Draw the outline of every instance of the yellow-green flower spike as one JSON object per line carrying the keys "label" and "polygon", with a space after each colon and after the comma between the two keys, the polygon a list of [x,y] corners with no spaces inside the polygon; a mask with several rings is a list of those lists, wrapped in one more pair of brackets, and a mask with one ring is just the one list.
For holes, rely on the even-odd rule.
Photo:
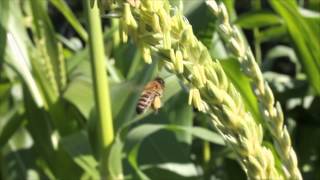
{"label": "yellow-green flower spike", "polygon": [[176,59],[175,64],[177,72],[178,73],[180,74],[183,73],[183,66],[184,68],[183,62],[183,58],[182,54],[180,50],[177,50],[176,53],[175,57],[176,55],[175,61]]}

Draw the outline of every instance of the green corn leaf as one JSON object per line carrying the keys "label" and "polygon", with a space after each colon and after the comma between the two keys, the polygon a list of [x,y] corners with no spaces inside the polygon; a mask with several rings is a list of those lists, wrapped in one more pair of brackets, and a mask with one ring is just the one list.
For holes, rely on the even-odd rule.
{"label": "green corn leaf", "polygon": [[248,110],[251,112],[255,119],[261,122],[262,118],[258,108],[258,104],[256,98],[251,89],[250,80],[241,72],[241,68],[240,65],[237,60],[233,59],[227,59],[229,60],[225,60],[221,61],[222,66],[224,69],[227,75],[231,80],[237,89],[239,91]]}
{"label": "green corn leaf", "polygon": [[320,45],[318,39],[313,37],[318,36],[315,30],[312,29],[308,24],[302,17],[298,10],[296,4],[292,1],[285,1],[271,0],[270,3],[276,12],[280,14],[285,21],[293,44],[295,48],[299,58],[308,77],[309,81],[313,88],[316,94],[320,94],[320,50]]}
{"label": "green corn leaf", "polygon": [[64,16],[67,20],[77,32],[81,37],[83,39],[84,39],[86,42],[88,38],[88,34],[87,33],[78,20],[72,11],[68,6],[64,0],[50,0],[50,1]]}
{"label": "green corn leaf", "polygon": [[[205,129],[197,127],[187,127],[171,125],[151,124],[144,124],[133,129],[128,133],[126,141],[126,147],[129,151],[129,161],[130,163],[137,173],[138,176],[142,178],[146,176],[140,169],[138,161],[139,151],[142,142],[148,137],[155,133],[160,131],[161,130],[165,130],[175,132],[183,132],[191,134],[195,137],[211,142],[217,144],[224,145],[224,143],[220,136],[217,134]],[[170,150],[174,151],[174,148]]]}
{"label": "green corn leaf", "polygon": [[98,164],[98,163],[94,157],[93,157],[89,141],[87,136],[85,132],[81,131],[70,135],[66,137],[62,138],[61,143],[62,146],[67,153],[72,157],[73,161],[83,169],[87,175],[87,177],[94,179],[99,179],[99,173],[97,168]]}
{"label": "green corn leaf", "polygon": [[0,149],[2,149],[5,145],[18,129],[19,128],[22,126],[23,122],[25,122],[24,116],[17,111],[17,108],[15,108],[10,111],[2,118],[0,118],[1,122],[2,121],[1,125],[0,136]]}
{"label": "green corn leaf", "polygon": [[278,16],[271,12],[259,11],[255,11],[257,12],[251,12],[245,13],[240,15],[235,22],[237,24],[241,27],[244,28],[249,29],[258,28],[276,25],[282,24],[282,19]]}
{"label": "green corn leaf", "polygon": [[[92,82],[87,79],[83,77],[77,77],[72,80],[68,86],[63,96],[67,100],[77,107],[87,120],[88,120],[92,109],[94,105],[93,96],[92,86]],[[78,90],[81,89],[81,91]]]}

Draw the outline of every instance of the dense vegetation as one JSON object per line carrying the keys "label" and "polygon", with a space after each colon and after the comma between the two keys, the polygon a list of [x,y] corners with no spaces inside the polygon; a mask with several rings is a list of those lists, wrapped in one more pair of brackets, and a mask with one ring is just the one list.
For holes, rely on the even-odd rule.
{"label": "dense vegetation", "polygon": [[[0,179],[86,179],[213,179],[320,179],[320,121],[320,0],[215,0],[105,0],[0,0]],[[165,86],[161,109],[157,112],[150,110],[140,115],[136,114],[136,105],[145,84],[158,76],[164,79]]]}

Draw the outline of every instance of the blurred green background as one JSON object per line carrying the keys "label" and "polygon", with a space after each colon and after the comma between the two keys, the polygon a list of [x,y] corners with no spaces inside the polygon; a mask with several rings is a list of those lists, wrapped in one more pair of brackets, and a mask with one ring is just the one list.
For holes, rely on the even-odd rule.
{"label": "blurred green background", "polygon": [[[99,170],[100,155],[97,115],[94,105],[93,87],[89,56],[87,24],[83,2],[75,0],[0,0],[0,170],[0,178],[4,180],[15,179],[100,179]],[[208,117],[188,105],[188,90],[176,77],[165,70],[158,67],[156,54],[152,65],[146,65],[142,59],[136,45],[131,42],[124,44],[120,43],[118,35],[118,21],[110,18],[109,10],[101,11],[105,48],[106,70],[109,80],[112,114],[115,133],[115,140],[108,153],[108,163],[110,171],[115,174],[122,172],[125,179],[138,179],[143,177],[158,180],[171,179],[246,179],[245,174],[237,162],[231,149],[225,146],[221,138],[211,125]],[[320,0],[283,0],[295,3],[281,4],[274,0],[221,0],[226,4],[233,23],[240,27],[253,51],[266,79],[273,89],[276,98],[282,105],[285,116],[285,123],[288,128],[304,179],[320,179],[320,87]],[[256,100],[250,89],[249,81],[243,74],[237,61],[232,57],[216,32],[216,20],[210,13],[203,0],[170,0],[171,4],[183,7],[184,14],[192,25],[195,34],[209,49],[212,57],[220,59],[224,69],[239,91],[256,119],[260,119]],[[163,106],[157,114],[151,111],[136,116],[135,107],[144,84],[153,79],[156,75],[165,78],[166,88],[162,100]],[[265,134],[265,141],[270,142],[270,134]]]}

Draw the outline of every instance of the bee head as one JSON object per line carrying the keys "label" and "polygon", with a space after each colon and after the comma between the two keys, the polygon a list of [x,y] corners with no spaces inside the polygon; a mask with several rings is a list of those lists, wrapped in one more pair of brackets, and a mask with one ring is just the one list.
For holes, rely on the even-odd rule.
{"label": "bee head", "polygon": [[165,84],[165,83],[163,79],[159,77],[156,77],[155,80],[156,81],[162,85],[164,88]]}

